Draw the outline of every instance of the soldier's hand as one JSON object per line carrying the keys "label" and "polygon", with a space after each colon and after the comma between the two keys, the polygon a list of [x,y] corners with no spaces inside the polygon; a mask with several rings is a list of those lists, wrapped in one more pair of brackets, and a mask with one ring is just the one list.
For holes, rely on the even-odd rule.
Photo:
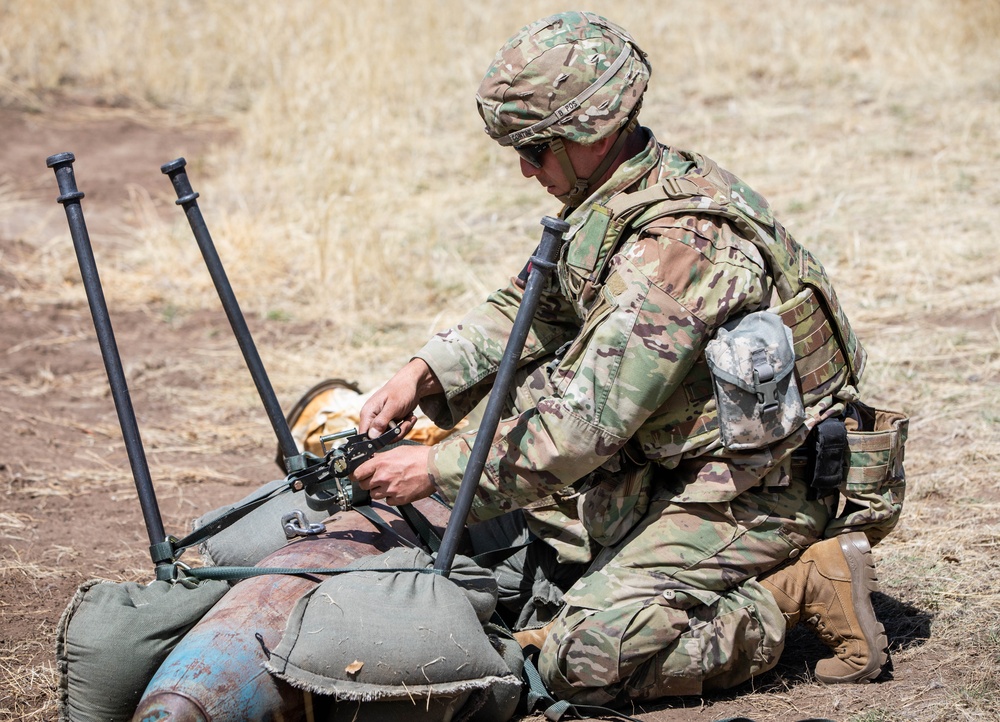
{"label": "soldier's hand", "polygon": [[376,392],[372,394],[361,409],[359,423],[359,432],[368,434],[370,438],[375,438],[385,432],[393,421],[398,421],[403,428],[402,434],[406,434],[417,420],[413,414],[421,397],[441,391],[441,387],[425,362],[420,359],[413,359]]}
{"label": "soldier's hand", "polygon": [[351,476],[352,482],[357,483],[361,488],[369,491],[373,500],[380,500],[394,506],[405,504],[430,496],[436,489],[428,474],[428,458],[432,448],[421,445],[405,445],[389,449],[375,454],[372,458],[360,465]]}

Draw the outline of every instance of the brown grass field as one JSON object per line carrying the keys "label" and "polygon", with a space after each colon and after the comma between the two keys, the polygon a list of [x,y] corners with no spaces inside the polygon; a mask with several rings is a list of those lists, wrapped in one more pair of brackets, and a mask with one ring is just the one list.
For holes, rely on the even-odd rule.
{"label": "brown grass field", "polygon": [[[280,399],[288,407],[310,385],[331,375],[354,379],[368,390],[386,378],[431,332],[447,325],[521,266],[539,236],[538,220],[559,208],[520,173],[514,156],[485,139],[472,96],[495,51],[519,26],[566,6],[543,0],[509,3],[444,0],[272,3],[0,0],[0,567],[0,720],[55,720],[53,631],[76,585],[90,578],[151,580],[144,529],[69,234],[46,156],[72,150],[91,235],[167,530],[180,534],[191,519],[276,476],[272,434],[210,281],[160,164],[184,155],[210,227]],[[780,668],[728,694],[668,701],[633,711],[645,721],[702,722],[741,714],[766,722],[821,716],[844,722],[1000,720],[1000,349],[1000,4],[996,0],[770,1],[738,4],[595,0],[587,6],[631,29],[655,69],[641,118],[663,141],[708,154],[769,197],[786,227],[823,260],[871,357],[863,391],[875,403],[910,415],[907,504],[899,527],[875,551],[882,587],[875,607],[889,634],[894,670],[872,685],[825,687],[809,671],[824,651],[807,633],[793,633]]]}

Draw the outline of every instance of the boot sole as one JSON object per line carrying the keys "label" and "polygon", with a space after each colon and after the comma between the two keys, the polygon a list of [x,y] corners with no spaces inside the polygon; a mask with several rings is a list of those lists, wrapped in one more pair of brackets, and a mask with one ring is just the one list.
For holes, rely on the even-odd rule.
{"label": "boot sole", "polygon": [[854,532],[849,534],[839,536],[840,545],[851,572],[853,602],[855,611],[865,639],[869,644],[869,663],[859,671],[843,677],[825,677],[817,672],[816,677],[820,682],[829,684],[872,681],[880,675],[884,666],[888,660],[888,642],[883,624],[877,620],[871,600],[871,593],[879,591],[879,586],[871,553],[871,549],[866,536],[863,532]]}

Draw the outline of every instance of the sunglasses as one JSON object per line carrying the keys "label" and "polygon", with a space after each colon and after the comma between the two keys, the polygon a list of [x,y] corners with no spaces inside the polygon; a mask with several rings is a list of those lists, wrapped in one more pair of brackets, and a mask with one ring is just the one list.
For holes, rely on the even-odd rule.
{"label": "sunglasses", "polygon": [[520,146],[514,148],[521,158],[530,165],[537,169],[542,168],[542,155],[549,146],[548,142],[543,143]]}

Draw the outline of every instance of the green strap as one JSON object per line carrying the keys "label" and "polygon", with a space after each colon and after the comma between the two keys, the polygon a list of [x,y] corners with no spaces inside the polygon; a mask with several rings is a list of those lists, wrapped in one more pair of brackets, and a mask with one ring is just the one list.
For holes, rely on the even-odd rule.
{"label": "green strap", "polygon": [[380,530],[389,532],[407,547],[414,548],[418,546],[390,526],[372,507],[365,505],[361,506],[353,506],[352,509],[368,520]]}
{"label": "green strap", "polygon": [[236,581],[258,576],[271,575],[311,576],[316,575],[335,575],[362,572],[439,574],[439,572],[431,567],[425,568],[299,568],[273,567],[250,567],[226,566],[224,567],[208,567],[188,568],[183,570],[183,574],[201,580],[213,580]]}
{"label": "green strap", "polygon": [[539,673],[529,656],[525,655],[524,662],[524,676],[528,685],[527,708],[529,712],[533,712],[539,705],[544,703],[549,706],[556,704],[556,700],[550,695],[541,678]]}
{"label": "green strap", "polygon": [[[528,686],[526,703],[528,714],[540,709],[545,717],[553,722],[561,721],[567,714],[582,719],[598,717],[607,717],[634,722],[642,721],[612,709],[599,706],[573,704],[564,700],[557,700],[549,693],[530,655],[525,653],[523,657],[523,680]],[[513,634],[498,612],[494,611],[490,622],[508,633]]]}
{"label": "green strap", "polygon": [[434,530],[428,519],[411,504],[404,504],[396,507],[411,529],[424,544],[430,550],[432,554],[438,552],[441,544],[441,540]]}
{"label": "green strap", "polygon": [[612,709],[594,705],[586,705],[574,704],[564,700],[556,700],[551,696],[546,688],[536,667],[529,657],[525,655],[524,664],[524,675],[529,686],[527,699],[528,713],[533,712],[537,708],[541,708],[546,719],[557,722],[568,715],[581,719],[598,718],[609,718],[637,722],[641,721]]}
{"label": "green strap", "polygon": [[[421,548],[426,552],[432,555],[438,551],[441,542],[429,521],[414,507],[410,504],[404,504],[394,508],[417,537]],[[412,548],[418,546],[400,534],[373,509],[367,505],[351,507],[367,519],[380,530],[388,531],[404,544]]]}
{"label": "green strap", "polygon": [[175,560],[176,553],[175,550],[176,539],[172,537],[168,537],[165,541],[150,546],[150,554],[153,562],[157,565],[166,562],[171,562]]}
{"label": "green strap", "polygon": [[482,567],[491,568],[504,561],[514,554],[528,546],[538,539],[532,534],[527,542],[523,543],[483,552],[470,557],[475,564]]}
{"label": "green strap", "polygon": [[288,479],[286,484],[277,488],[268,494],[250,501],[234,508],[179,540],[172,540],[173,555],[169,559],[176,559],[186,549],[196,545],[208,538],[221,531],[272,499],[290,490],[294,480]]}
{"label": "green strap", "polygon": [[[439,550],[441,541],[430,523],[423,514],[410,504],[403,504],[394,507],[418,539],[423,550],[433,555]],[[408,546],[415,547],[413,543],[401,536],[370,507],[371,501],[370,494],[356,485],[352,485],[352,508],[357,511],[379,528],[390,532]],[[419,442],[406,439],[402,439],[387,446],[379,451],[387,451],[399,446],[420,445]]]}

